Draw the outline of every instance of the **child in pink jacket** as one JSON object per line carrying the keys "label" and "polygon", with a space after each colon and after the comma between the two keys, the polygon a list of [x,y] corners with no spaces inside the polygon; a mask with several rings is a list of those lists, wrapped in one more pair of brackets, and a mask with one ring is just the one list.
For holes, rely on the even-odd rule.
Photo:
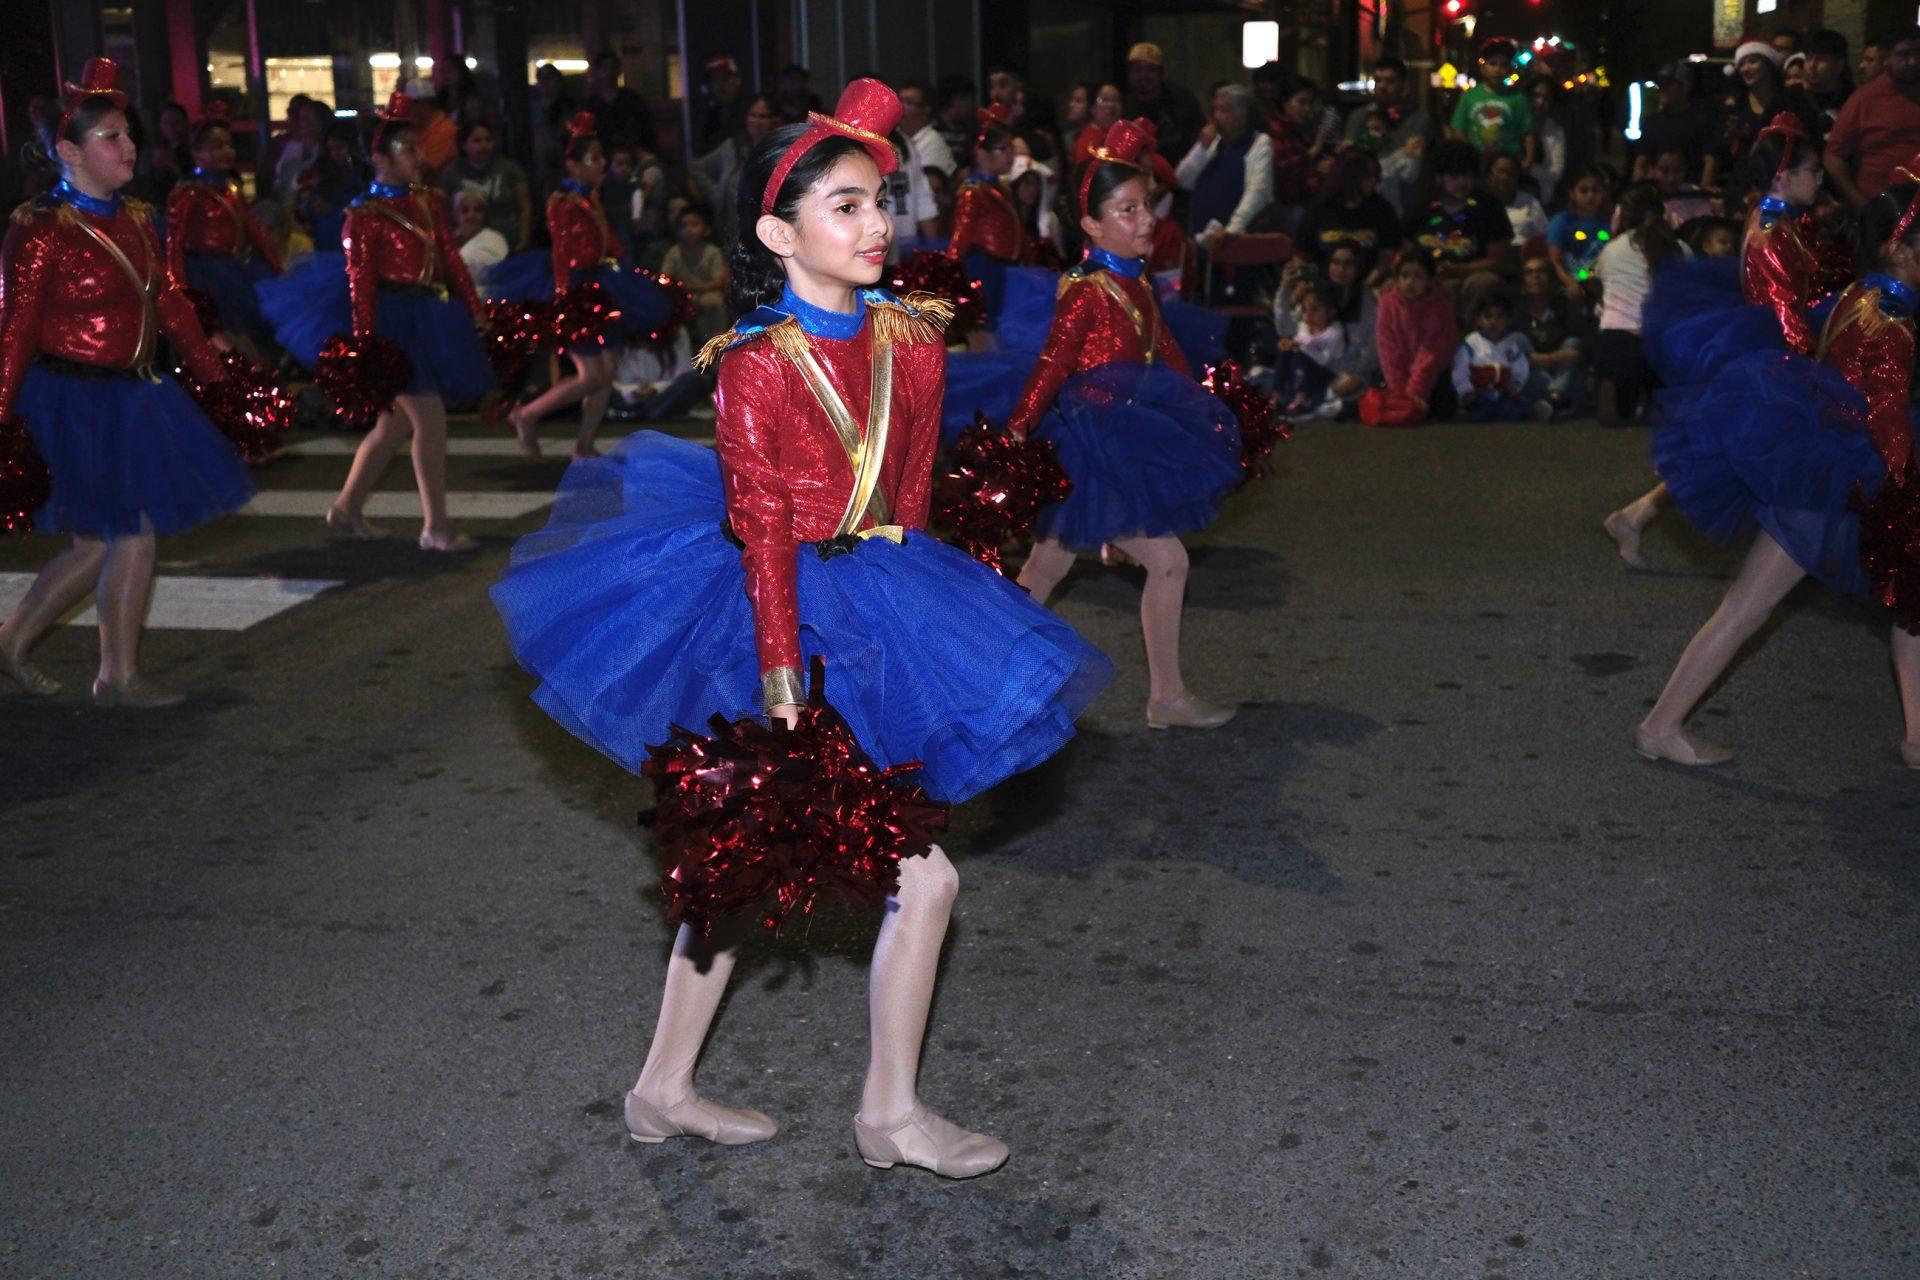
{"label": "child in pink jacket", "polygon": [[1370,426],[1414,426],[1426,421],[1432,388],[1447,371],[1461,340],[1450,294],[1435,285],[1432,261],[1423,255],[1409,254],[1399,264],[1392,284],[1380,298],[1376,335],[1378,359],[1385,386],[1365,392],[1360,401],[1360,419]]}

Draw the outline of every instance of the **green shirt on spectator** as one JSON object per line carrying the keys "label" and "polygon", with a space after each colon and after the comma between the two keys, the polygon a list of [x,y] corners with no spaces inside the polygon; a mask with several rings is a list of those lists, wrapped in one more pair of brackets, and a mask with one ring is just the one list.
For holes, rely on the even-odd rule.
{"label": "green shirt on spectator", "polygon": [[1477,83],[1460,96],[1449,126],[1485,155],[1500,153],[1524,159],[1526,137],[1533,132],[1534,123],[1526,96],[1516,89],[1508,92],[1500,92],[1482,83]]}

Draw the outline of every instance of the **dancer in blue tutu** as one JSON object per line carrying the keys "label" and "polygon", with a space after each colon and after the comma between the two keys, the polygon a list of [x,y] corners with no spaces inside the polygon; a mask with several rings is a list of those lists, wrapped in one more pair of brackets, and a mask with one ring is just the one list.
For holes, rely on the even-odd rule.
{"label": "dancer in blue tutu", "polygon": [[1149,669],[1148,724],[1152,727],[1215,728],[1228,722],[1236,712],[1192,696],[1182,677],[1179,646],[1189,561],[1180,536],[1206,528],[1242,477],[1240,431],[1231,411],[1192,377],[1183,356],[1161,319],[1154,292],[1142,273],[1155,226],[1147,177],[1138,159],[1148,135],[1122,120],[1083,168],[1077,183],[1082,229],[1092,245],[1085,261],[1065,278],[1048,339],[1007,427],[1015,436],[1051,440],[1074,487],[1067,499],[1040,512],[1036,543],[1018,579],[1043,604],[1071,569],[1077,554],[1112,547],[1147,570],[1140,613]]}
{"label": "dancer in blue tutu", "polygon": [[[533,400],[510,411],[508,416],[528,454],[539,456],[537,422],[557,410],[578,402],[581,423],[572,450],[574,458],[596,456],[595,438],[606,412],[621,351],[628,342],[657,330],[673,312],[673,300],[656,281],[622,264],[623,251],[600,204],[599,190],[606,172],[606,156],[591,114],[582,112],[567,122],[566,179],[546,204],[552,243],[551,257],[537,263],[542,289],[559,305],[563,319],[582,294],[574,292],[588,285],[597,286],[614,314],[565,348],[574,374],[558,380]],[[518,255],[500,268],[507,276],[489,290],[494,296],[523,298],[515,271],[529,255]]]}
{"label": "dancer in blue tutu", "polygon": [[[327,528],[342,536],[365,540],[385,537],[387,533],[364,518],[363,505],[399,447],[409,439],[424,521],[418,544],[424,551],[461,553],[476,549],[475,541],[453,529],[446,507],[446,403],[476,401],[494,389],[494,375],[483,344],[484,311],[453,237],[452,217],[440,192],[418,185],[422,163],[410,100],[397,92],[380,116],[372,141],[373,182],[369,191],[349,207],[344,231],[346,280],[354,336],[374,335],[401,348],[411,366],[411,378],[360,444],[343,488],[326,514]],[[330,311],[333,298],[321,295],[312,305]]]}
{"label": "dancer in blue tutu", "polygon": [[[1817,338],[1816,317],[1851,280],[1850,259],[1810,214],[1824,177],[1819,149],[1795,114],[1782,113],[1760,133],[1749,157],[1754,184],[1766,193],[1749,215],[1738,258],[1668,261],[1659,272],[1642,313],[1644,357],[1665,385],[1654,400],[1653,456],[1662,480],[1641,497],[1607,516],[1603,526],[1627,564],[1643,567],[1640,544],[1645,527],[1673,500],[1700,530],[1725,543],[1751,527],[1742,503],[1719,500],[1740,487],[1708,484],[1706,472],[1672,465],[1671,453],[1685,437],[1675,424],[1700,408],[1701,393],[1717,372],[1733,359],[1759,349],[1813,355]],[[1685,474],[1688,491],[1674,495],[1668,471]]]}
{"label": "dancer in blue tutu", "polygon": [[[1698,766],[1725,763],[1734,754],[1685,730],[1683,720],[1793,587],[1810,575],[1843,595],[1866,596],[1870,585],[1861,558],[1861,518],[1856,501],[1873,498],[1890,477],[1913,466],[1914,433],[1910,399],[1915,353],[1915,304],[1920,301],[1920,188],[1906,186],[1883,192],[1864,206],[1861,230],[1873,267],[1836,300],[1819,337],[1817,357],[1762,350],[1730,362],[1712,379],[1696,410],[1681,422],[1686,437],[1666,450],[1666,476],[1676,495],[1694,492],[1699,478],[1759,527],[1752,548],[1719,608],[1690,642],[1654,707],[1636,729],[1635,748],[1645,758]],[[1900,755],[1907,765],[1920,768],[1920,636],[1895,625],[1891,650],[1906,723]]]}
{"label": "dancer in blue tutu", "polygon": [[190,140],[196,168],[175,186],[167,201],[167,244],[170,270],[175,283],[201,291],[213,303],[216,313],[215,346],[239,350],[256,359],[272,334],[260,313],[254,285],[278,275],[282,267],[279,252],[248,205],[231,173],[236,155],[225,102],[215,102],[208,116],[194,124]]}
{"label": "dancer in blue tutu", "polygon": [[142,678],[137,656],[152,587],[157,535],[183,530],[242,507],[254,492],[246,464],[175,379],[155,365],[162,336],[197,380],[220,383],[227,375],[182,290],[170,285],[148,207],[117,194],[133,178],[137,151],[129,134],[118,67],[107,58],[90,59],[53,136],[61,180],[52,193],[15,211],[4,246],[4,311],[0,313],[0,420],[20,417],[52,474],[52,496],[35,521],[42,531],[71,533],[74,541],[42,570],[0,629],[0,670],[33,695],[55,695],[61,686],[26,659],[29,649],[91,590],[95,597],[101,641],[100,665],[92,696],[103,706],[161,707],[183,700]]}
{"label": "dancer in blue tutu", "polygon": [[[881,178],[898,163],[887,138],[901,113],[897,97],[877,80],[855,80],[834,113],[772,132],[751,153],[740,176],[741,230],[731,258],[733,303],[745,316],[701,353],[718,364],[717,452],[645,431],[568,470],[547,528],[523,540],[493,594],[520,662],[541,681],[535,699],[565,727],[631,771],[678,725],[755,711],[792,726],[806,696],[800,672],[817,655],[828,663],[833,703],[878,765],[924,762],[917,778],[936,800],[955,804],[1049,757],[1073,735],[1073,720],[1112,676],[1107,660],[1011,583],[925,533],[941,390],[944,308],[919,294],[902,301],[878,289],[892,232]],[[914,1164],[953,1178],[984,1174],[1007,1159],[1005,1145],[944,1120],[918,1100],[917,1065],[943,936],[958,883],[951,863],[938,848],[904,860],[875,951],[871,993],[872,1054],[855,1128],[856,1146],[870,1165]],[[735,947],[684,926],[674,946],[651,1053],[625,1104],[626,1127],[642,1143],[688,1134],[729,1145],[762,1140],[776,1132],[768,1116],[703,1100],[693,1089],[693,1070],[734,962]]]}

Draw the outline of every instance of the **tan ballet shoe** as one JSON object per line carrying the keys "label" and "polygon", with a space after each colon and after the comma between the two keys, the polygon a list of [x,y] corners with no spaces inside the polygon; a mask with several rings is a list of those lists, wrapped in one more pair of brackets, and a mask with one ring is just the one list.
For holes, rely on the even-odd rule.
{"label": "tan ballet shoe", "polygon": [[1632,567],[1645,568],[1645,562],[1639,550],[1641,534],[1622,509],[1609,514],[1603,522],[1603,528],[1616,545],[1618,553],[1623,561]]}
{"label": "tan ballet shoe", "polygon": [[387,530],[371,523],[358,513],[350,513],[337,505],[329,507],[325,519],[327,530],[336,536],[359,541],[376,541],[385,539],[390,536]]}
{"label": "tan ballet shoe", "polygon": [[931,1112],[924,1104],[917,1104],[907,1117],[891,1127],[873,1127],[855,1118],[856,1145],[865,1164],[883,1170],[902,1164],[926,1169],[944,1178],[958,1179],[977,1177],[999,1169],[1011,1155],[1005,1143],[984,1134],[967,1131]]}
{"label": "tan ballet shoe", "polygon": [[477,550],[479,544],[472,538],[464,534],[445,535],[423,531],[417,543],[422,551],[437,553],[461,554],[469,553]]}
{"label": "tan ballet shoe", "polygon": [[1237,708],[1212,705],[1193,697],[1190,692],[1184,692],[1176,698],[1159,701],[1149,699],[1146,716],[1149,728],[1157,730],[1171,728],[1213,729],[1225,725],[1237,715]]}
{"label": "tan ballet shoe", "polygon": [[156,686],[137,678],[122,684],[117,684],[97,679],[92,684],[92,696],[96,704],[103,707],[146,709],[159,709],[178,705],[186,701],[186,695]]}
{"label": "tan ballet shoe", "polygon": [[62,688],[62,684],[24,658],[16,658],[0,650],[0,673],[4,673],[21,687],[29,696],[48,697],[58,694]]}
{"label": "tan ballet shoe", "polygon": [[630,1138],[637,1143],[655,1144],[672,1137],[685,1136],[700,1137],[720,1145],[744,1145],[767,1140],[774,1136],[779,1128],[772,1119],[757,1111],[728,1108],[708,1101],[691,1092],[679,1102],[660,1109],[629,1090],[625,1098],[624,1119]]}
{"label": "tan ballet shoe", "polygon": [[1643,726],[1637,726],[1635,732],[1635,751],[1646,760],[1663,760],[1689,767],[1711,767],[1726,763],[1734,758],[1734,752],[1694,736],[1682,729],[1656,736]]}

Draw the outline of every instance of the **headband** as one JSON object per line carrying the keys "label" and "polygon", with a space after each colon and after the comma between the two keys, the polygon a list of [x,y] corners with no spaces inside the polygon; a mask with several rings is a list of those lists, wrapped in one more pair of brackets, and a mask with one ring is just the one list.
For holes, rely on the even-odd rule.
{"label": "headband", "polygon": [[1797,145],[1807,141],[1809,136],[1803,123],[1798,116],[1790,112],[1779,112],[1769,123],[1756,134],[1756,143],[1770,137],[1779,139],[1782,146],[1782,155],[1775,171],[1776,178],[1790,167]]}
{"label": "headband", "polygon": [[1123,120],[1114,124],[1107,132],[1101,142],[1090,150],[1079,184],[1079,205],[1083,216],[1099,216],[1088,204],[1091,186],[1098,167],[1101,163],[1117,164],[1145,174],[1149,171],[1140,159],[1141,153],[1153,145],[1155,139],[1152,133],[1142,126],[1143,122]]}
{"label": "headband", "polygon": [[831,115],[809,112],[810,128],[788,146],[773,169],[762,198],[762,215],[773,213],[781,189],[796,164],[811,148],[833,136],[847,137],[859,142],[874,160],[881,176],[897,170],[899,158],[887,136],[898,125],[903,110],[895,91],[876,79],[862,78],[849,83]]}
{"label": "headband", "polygon": [[94,98],[106,98],[114,107],[124,110],[129,102],[129,96],[119,88],[121,69],[112,58],[97,56],[88,60],[84,65],[80,85],[68,83],[65,88],[69,96],[56,136],[64,137],[76,110],[88,100]]}

